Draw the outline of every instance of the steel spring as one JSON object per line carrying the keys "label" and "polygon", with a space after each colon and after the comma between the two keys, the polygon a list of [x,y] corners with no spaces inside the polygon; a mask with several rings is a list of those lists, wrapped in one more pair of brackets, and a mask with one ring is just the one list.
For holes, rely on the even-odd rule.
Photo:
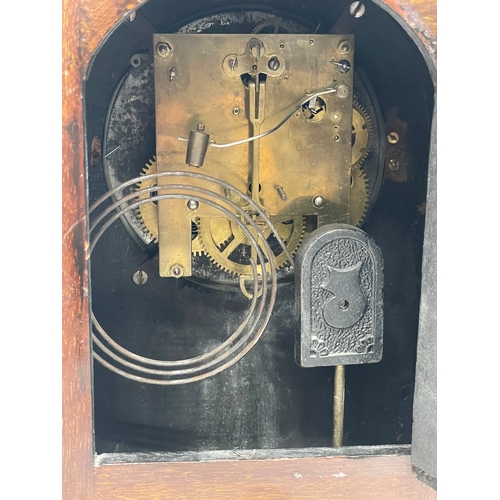
{"label": "steel spring", "polygon": [[[91,310],[93,350],[93,357],[107,368],[124,377],[138,382],[159,385],[177,385],[199,381],[221,372],[236,363],[256,344],[267,326],[275,303],[277,287],[277,272],[274,263],[274,254],[260,228],[246,211],[225,196],[205,188],[180,184],[164,184],[138,190],[124,196],[102,211],[90,225],[91,240],[86,258],[89,259],[97,243],[107,229],[127,212],[135,209],[143,204],[168,199],[179,199],[192,200],[206,204],[219,210],[238,225],[247,236],[256,252],[261,269],[265,271],[266,255],[269,268],[271,287],[268,291],[268,279],[259,279],[256,262],[250,258],[254,292],[245,318],[230,336],[221,344],[209,352],[192,358],[172,361],[153,359],[138,355],[126,349],[111,338],[102,327]],[[129,180],[109,191],[97,200],[89,210],[90,215],[105,201],[127,188],[145,180],[166,177],[199,179],[205,182],[215,184],[238,195],[263,219],[274,235],[293,266],[293,258],[266,214],[248,196],[229,184],[216,178],[193,172],[162,172],[140,176]],[[135,199],[144,193],[157,193],[142,200]],[[95,351],[96,346],[100,349],[101,354]],[[185,194],[186,190],[194,194]],[[261,246],[256,242],[261,239]],[[121,365],[120,369],[113,362]],[[265,249],[265,257],[261,248]],[[240,218],[245,219],[246,225]]]}

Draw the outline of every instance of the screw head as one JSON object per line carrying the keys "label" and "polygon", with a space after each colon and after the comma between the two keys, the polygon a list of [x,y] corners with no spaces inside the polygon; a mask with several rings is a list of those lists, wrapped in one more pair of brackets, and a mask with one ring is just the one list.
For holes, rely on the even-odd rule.
{"label": "screw head", "polygon": [[156,51],[159,56],[162,57],[166,57],[171,53],[172,49],[169,43],[165,42],[159,42],[156,47]]}
{"label": "screw head", "polygon": [[310,39],[309,43],[311,44],[309,45],[313,45],[314,43],[314,39]]}
{"label": "screw head", "polygon": [[199,205],[199,202],[195,200],[190,200],[187,202],[187,206],[189,209],[194,211],[194,210],[198,209]]}
{"label": "screw head", "polygon": [[388,165],[389,169],[394,171],[398,170],[400,166],[400,162],[398,160],[391,158],[388,163]]}
{"label": "screw head", "polygon": [[200,123],[198,124],[197,125],[197,130],[200,131],[204,131],[205,129],[205,125]]}
{"label": "screw head", "polygon": [[387,141],[391,144],[397,144],[399,141],[399,134],[395,132],[390,132],[387,136]]}
{"label": "screw head", "polygon": [[273,71],[277,71],[280,67],[280,63],[277,57],[275,56],[274,56],[269,60],[268,65],[269,69]]}
{"label": "screw head", "polygon": [[179,278],[183,275],[183,271],[182,267],[178,265],[174,265],[172,268],[172,273],[174,277]]}
{"label": "screw head", "polygon": [[135,284],[140,286],[146,284],[147,280],[148,280],[148,276],[146,272],[142,270],[137,270],[133,275],[132,279]]}
{"label": "screw head", "polygon": [[236,108],[233,109],[233,115],[238,115],[240,113],[240,109],[236,107]]}
{"label": "screw head", "polygon": [[316,208],[320,208],[323,206],[324,206],[325,201],[323,197],[321,196],[316,196],[313,200],[313,204]]}
{"label": "screw head", "polygon": [[355,1],[350,5],[349,10],[350,14],[355,18],[359,18],[363,16],[365,13],[366,8],[365,7],[360,1]]}

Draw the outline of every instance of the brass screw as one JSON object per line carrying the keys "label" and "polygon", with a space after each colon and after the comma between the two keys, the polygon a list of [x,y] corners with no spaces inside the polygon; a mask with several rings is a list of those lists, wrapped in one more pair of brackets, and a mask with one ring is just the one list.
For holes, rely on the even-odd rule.
{"label": "brass screw", "polygon": [[280,63],[277,57],[275,56],[274,56],[269,60],[268,65],[269,69],[273,71],[277,71],[279,69],[280,65]]}
{"label": "brass screw", "polygon": [[164,42],[159,42],[156,47],[156,51],[158,55],[162,57],[166,57],[171,53],[172,49],[170,45],[168,43]]}
{"label": "brass screw", "polygon": [[351,50],[351,44],[346,40],[342,40],[338,46],[338,48],[339,52],[344,55],[349,53]]}
{"label": "brass screw", "polygon": [[400,138],[399,137],[398,133],[394,132],[390,132],[387,136],[387,141],[391,144],[396,144],[398,143]]}

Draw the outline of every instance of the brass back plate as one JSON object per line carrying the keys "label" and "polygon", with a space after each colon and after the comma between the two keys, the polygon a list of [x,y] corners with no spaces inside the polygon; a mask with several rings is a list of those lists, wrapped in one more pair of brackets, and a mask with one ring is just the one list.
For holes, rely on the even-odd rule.
{"label": "brass back plate", "polygon": [[[317,215],[319,225],[334,222],[349,222],[353,68],[354,37],[350,35],[191,35],[155,34],[153,47],[166,46],[167,50],[155,50],[155,75],[157,162],[158,171],[198,171],[225,181],[246,193],[252,180],[252,170],[258,163],[259,202],[272,215]],[[205,130],[216,143],[227,143],[247,138],[254,133],[249,120],[250,95],[241,75],[246,74],[255,80],[257,74],[265,74],[265,99],[260,132],[264,132],[276,125],[300,102],[309,94],[329,88],[342,88],[342,92],[321,96],[327,110],[308,120],[306,112],[298,111],[276,132],[260,140],[260,149],[250,143],[222,149],[209,147],[203,167],[199,169],[185,164],[187,143],[176,138],[185,137],[201,123],[205,125]],[[172,276],[172,265],[180,265],[184,275],[191,275],[190,219],[194,217],[221,216],[220,212],[202,203],[196,211],[188,210],[184,201],[167,200],[158,202],[159,219],[160,276]],[[352,69],[343,75],[331,61],[348,61]],[[340,54],[339,48],[346,39],[351,47],[348,54]],[[325,201],[320,208],[314,207],[313,200],[320,196]],[[180,179],[163,178],[160,183],[178,183]],[[286,194],[286,201],[276,191],[280,185]],[[223,195],[223,190],[214,186],[209,187]],[[194,183],[183,177],[182,183]],[[260,150],[256,160],[251,156]],[[256,39],[261,42],[255,50]]]}

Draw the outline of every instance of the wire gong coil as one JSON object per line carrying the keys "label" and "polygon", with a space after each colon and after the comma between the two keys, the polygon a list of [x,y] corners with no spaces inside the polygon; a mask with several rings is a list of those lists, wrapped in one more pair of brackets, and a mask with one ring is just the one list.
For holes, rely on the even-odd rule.
{"label": "wire gong coil", "polygon": [[[225,370],[242,358],[257,342],[268,324],[275,303],[277,287],[277,272],[274,263],[274,255],[260,227],[245,210],[225,196],[211,190],[196,186],[180,184],[156,185],[151,187],[135,190],[116,201],[100,213],[91,224],[90,231],[91,236],[87,259],[89,259],[97,243],[107,229],[125,214],[143,204],[168,199],[178,199],[193,200],[215,208],[238,225],[248,238],[257,255],[260,268],[264,274],[260,280],[256,262],[250,259],[254,292],[245,318],[235,330],[225,341],[209,352],[192,358],[170,361],[153,359],[136,354],[124,348],[108,335],[91,311],[93,349],[93,357],[108,369],[124,377],[138,382],[159,385],[178,385],[202,380]],[[210,184],[214,184],[236,194],[252,208],[271,230],[293,266],[293,258],[277,231],[266,215],[253,200],[233,186],[216,178],[197,173],[172,171],[168,172],[154,173],[134,178],[122,183],[99,198],[88,211],[90,215],[109,198],[116,199],[115,195],[135,185],[140,181],[165,177],[198,179]],[[151,193],[147,198],[139,200],[137,198],[146,193]],[[101,354],[94,350],[97,345]],[[266,263],[270,265],[266,272]],[[185,194],[187,190],[193,194]],[[257,243],[258,238],[262,244]]]}

